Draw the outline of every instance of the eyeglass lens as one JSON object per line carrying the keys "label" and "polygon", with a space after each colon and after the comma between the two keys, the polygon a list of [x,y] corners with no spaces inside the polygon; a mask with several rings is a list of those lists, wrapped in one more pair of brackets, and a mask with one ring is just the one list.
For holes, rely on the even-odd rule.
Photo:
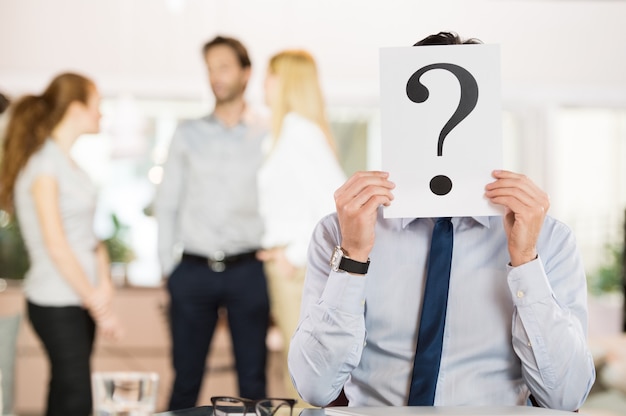
{"label": "eyeglass lens", "polygon": [[286,400],[278,399],[268,399],[257,402],[255,408],[257,416],[292,416],[293,403]]}
{"label": "eyeglass lens", "polygon": [[[229,397],[213,397],[212,400],[214,416],[254,415],[261,416],[292,416],[292,411],[295,401],[291,400],[277,399],[263,399],[255,402],[244,399]],[[254,409],[250,408],[254,403]]]}
{"label": "eyeglass lens", "polygon": [[242,415],[246,415],[246,406],[244,401],[235,398],[225,397],[220,397],[212,400],[214,416],[227,416]]}

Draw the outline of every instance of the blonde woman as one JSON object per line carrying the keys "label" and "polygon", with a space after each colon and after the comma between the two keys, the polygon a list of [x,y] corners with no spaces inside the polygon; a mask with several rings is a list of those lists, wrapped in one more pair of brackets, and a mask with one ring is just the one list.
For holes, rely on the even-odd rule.
{"label": "blonde woman", "polygon": [[0,208],[16,214],[30,258],[30,267],[25,277],[24,286],[29,318],[47,353],[50,363],[50,377],[46,415],[87,415],[91,413],[90,360],[97,325],[105,336],[116,339],[120,334],[120,329],[110,307],[113,290],[110,278],[109,261],[105,246],[98,241],[93,231],[93,223],[96,200],[95,188],[88,177],[71,158],[70,149],[80,135],[99,132],[99,105],[100,97],[94,83],[81,75],[66,73],[55,77],[42,95],[28,95],[17,101],[12,109],[3,144],[3,152],[0,164]]}
{"label": "blonde woman", "polygon": [[262,244],[264,249],[257,255],[263,262],[268,280],[272,315],[284,339],[284,375],[288,392],[293,397],[298,397],[290,378],[286,362],[289,341],[298,323],[308,244],[315,225],[325,215],[335,211],[333,193],[346,179],[338,161],[335,142],[332,137],[326,115],[315,60],[308,52],[300,50],[286,50],[272,57],[269,63],[265,83],[265,99],[271,110],[271,133],[266,140],[266,157],[258,175],[259,205],[265,228]]}

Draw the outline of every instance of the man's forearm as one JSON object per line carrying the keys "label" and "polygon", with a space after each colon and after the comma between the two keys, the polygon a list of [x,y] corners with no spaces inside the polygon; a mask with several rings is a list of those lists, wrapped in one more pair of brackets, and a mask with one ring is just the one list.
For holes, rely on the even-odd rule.
{"label": "man's forearm", "polygon": [[[532,273],[522,273],[509,279],[516,305],[512,323],[513,346],[522,363],[522,372],[526,383],[541,406],[563,410],[574,410],[580,407],[587,396],[595,378],[595,371],[592,358],[586,344],[586,331],[583,326],[586,321],[585,305],[579,305],[584,299],[576,299],[568,303],[564,300],[557,302],[538,259],[536,264],[527,266]],[[569,280],[573,287],[582,278],[573,274]],[[573,289],[572,293],[581,292]]]}
{"label": "man's forearm", "polygon": [[326,307],[323,302],[311,306],[307,315],[300,324],[290,344],[289,355],[289,368],[296,388],[305,401],[318,406],[324,406],[330,403],[338,396],[350,373],[358,365],[363,347],[365,336],[363,317]]}

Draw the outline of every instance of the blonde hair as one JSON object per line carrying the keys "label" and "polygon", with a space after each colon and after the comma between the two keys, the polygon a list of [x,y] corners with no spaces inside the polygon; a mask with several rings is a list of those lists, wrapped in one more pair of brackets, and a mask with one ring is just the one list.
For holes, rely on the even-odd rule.
{"label": "blonde hair", "polygon": [[303,50],[285,50],[273,56],[269,62],[268,73],[277,77],[277,94],[271,105],[272,115],[272,132],[275,140],[279,139],[285,117],[289,112],[294,112],[316,124],[323,132],[332,151],[337,153],[336,145],[331,133],[329,124],[326,116],[324,102],[319,82],[317,68],[315,61],[311,54]]}

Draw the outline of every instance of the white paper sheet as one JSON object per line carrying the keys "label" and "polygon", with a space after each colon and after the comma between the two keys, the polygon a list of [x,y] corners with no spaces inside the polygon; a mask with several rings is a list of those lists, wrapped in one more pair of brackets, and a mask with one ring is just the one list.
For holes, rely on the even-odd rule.
{"label": "white paper sheet", "polygon": [[[501,215],[502,209],[489,203],[484,196],[484,187],[493,180],[491,171],[502,168],[502,149],[499,46],[495,45],[448,45],[392,48],[380,49],[381,82],[382,169],[390,173],[390,178],[396,185],[393,204],[385,209],[385,218]],[[430,186],[431,179],[438,176],[450,178],[451,188],[447,193],[445,188],[434,193]],[[442,130],[458,109],[466,109],[467,115],[446,132]],[[427,88],[427,98],[421,102],[414,101],[420,83]],[[476,95],[472,108],[472,94]]]}

